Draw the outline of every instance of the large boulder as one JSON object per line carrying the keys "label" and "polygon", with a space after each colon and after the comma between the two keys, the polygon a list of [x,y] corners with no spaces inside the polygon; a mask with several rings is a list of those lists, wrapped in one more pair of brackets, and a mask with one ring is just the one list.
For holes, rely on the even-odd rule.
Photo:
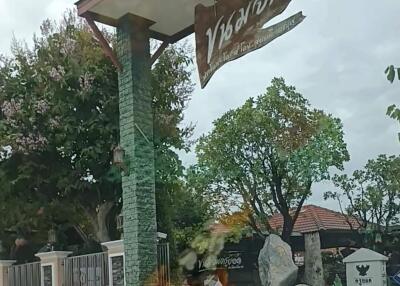
{"label": "large boulder", "polygon": [[292,252],[290,246],[286,243],[277,235],[271,234],[266,240],[264,246],[260,252],[258,259],[259,265],[259,273],[262,286],[292,286],[296,285],[298,267],[294,263],[292,257]]}

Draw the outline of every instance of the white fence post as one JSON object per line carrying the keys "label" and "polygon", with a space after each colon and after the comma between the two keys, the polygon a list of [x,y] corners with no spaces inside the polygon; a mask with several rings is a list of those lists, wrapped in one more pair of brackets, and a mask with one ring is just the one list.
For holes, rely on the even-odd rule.
{"label": "white fence post", "polygon": [[56,252],[39,253],[35,255],[40,258],[41,262],[41,286],[49,286],[47,285],[56,286],[62,286],[64,277],[64,259],[69,256],[73,252],[68,252],[54,251]]}
{"label": "white fence post", "polygon": [[124,248],[123,240],[117,240],[119,241],[114,241],[102,243],[102,246],[106,247],[107,249],[109,265],[109,286],[120,285],[122,284],[121,282],[123,281],[123,285],[126,285],[125,278],[125,268],[124,270],[125,265]]}
{"label": "white fence post", "polygon": [[8,268],[13,265],[16,261],[6,260],[0,260],[0,286],[9,286],[8,283]]}

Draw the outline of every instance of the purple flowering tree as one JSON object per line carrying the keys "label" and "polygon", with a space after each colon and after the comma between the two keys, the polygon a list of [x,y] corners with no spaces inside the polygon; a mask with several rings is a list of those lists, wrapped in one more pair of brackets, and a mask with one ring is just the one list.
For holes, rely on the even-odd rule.
{"label": "purple flowering tree", "polygon": [[[14,43],[13,56],[9,58],[2,57],[0,65],[0,155],[0,181],[3,186],[0,190],[0,215],[10,218],[0,223],[0,228],[23,223],[31,227],[40,228],[45,232],[51,225],[64,221],[80,226],[100,242],[114,238],[115,217],[119,212],[121,201],[120,173],[111,163],[113,149],[119,142],[117,71],[103,53],[97,41],[86,26],[74,17],[74,12],[66,13],[63,21],[57,25],[48,20],[43,23],[41,36],[35,38],[33,48],[29,49]],[[183,111],[193,90],[190,72],[191,56],[186,47],[170,47],[153,67],[153,81],[157,183],[159,212],[164,212],[159,221],[160,229],[171,227],[172,215],[168,216],[163,205],[171,202],[171,193],[180,185],[179,180],[184,168],[172,148],[187,149],[192,127],[182,127]],[[12,214],[5,202],[13,202],[19,207],[13,208],[19,217]],[[111,41],[114,35],[106,34]]]}

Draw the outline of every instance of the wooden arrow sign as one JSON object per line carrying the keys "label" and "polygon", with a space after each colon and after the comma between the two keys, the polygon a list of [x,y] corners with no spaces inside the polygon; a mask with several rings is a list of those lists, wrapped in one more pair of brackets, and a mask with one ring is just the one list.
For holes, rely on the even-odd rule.
{"label": "wooden arrow sign", "polygon": [[279,23],[263,29],[264,25],[273,18],[282,13],[292,0],[219,0],[214,6],[206,7],[200,4],[196,6],[195,13],[195,29],[197,61],[200,78],[201,87],[204,88],[215,72],[226,63],[264,46],[275,39],[291,30],[304,20],[305,17],[300,12],[285,20]]}

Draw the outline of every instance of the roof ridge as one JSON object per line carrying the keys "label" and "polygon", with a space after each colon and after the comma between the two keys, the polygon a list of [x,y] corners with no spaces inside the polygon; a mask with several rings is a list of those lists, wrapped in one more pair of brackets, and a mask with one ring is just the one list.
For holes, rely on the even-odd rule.
{"label": "roof ridge", "polygon": [[[312,204],[307,205],[303,205],[297,221],[294,226],[294,230],[304,233],[312,231],[320,231],[334,229],[344,229],[342,230],[356,229],[359,227],[359,223],[354,217],[323,207]],[[269,218],[270,220],[271,226],[278,228],[282,227],[283,222],[283,218],[282,214],[278,212]]]}
{"label": "roof ridge", "polygon": [[[355,220],[356,224],[360,225],[360,224],[356,219],[354,216],[344,214],[338,211],[336,211],[323,207],[314,205],[310,205],[310,206],[315,207],[320,209],[331,213],[343,219],[347,223],[351,223],[353,226],[353,222],[350,220]],[[321,221],[324,226],[325,230],[327,228],[325,224]]]}
{"label": "roof ridge", "polygon": [[326,227],[323,223],[323,222],[320,217],[316,212],[315,214],[315,207],[319,208],[320,207],[313,205],[309,205],[313,208],[309,208],[311,209],[311,213],[315,223],[317,226],[318,230],[325,229],[326,229]]}
{"label": "roof ridge", "polygon": [[337,214],[341,216],[344,216],[344,214],[338,211],[337,211],[330,209],[329,209],[325,207],[319,206],[312,204],[308,205],[303,206],[305,207],[311,207],[309,206],[313,207],[325,210],[325,211],[329,211],[329,212]]}

